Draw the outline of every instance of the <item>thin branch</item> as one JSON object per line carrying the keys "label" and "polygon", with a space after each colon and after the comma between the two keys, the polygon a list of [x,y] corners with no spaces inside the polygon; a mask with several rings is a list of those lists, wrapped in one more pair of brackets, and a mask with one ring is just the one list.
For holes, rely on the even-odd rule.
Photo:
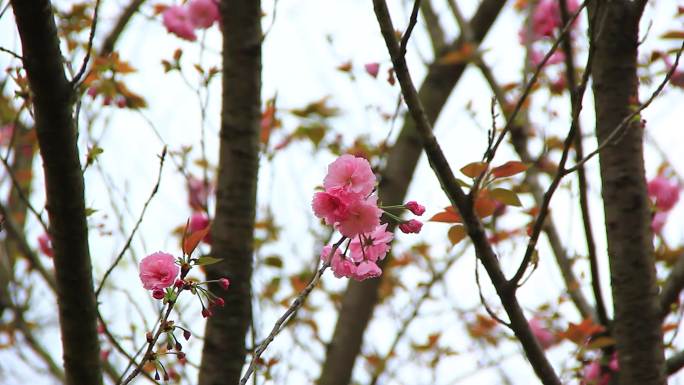
{"label": "thin branch", "polygon": [[46,364],[50,373],[61,382],[65,382],[65,375],[61,366],[56,363],[48,351],[43,347],[38,339],[37,340],[24,320],[22,312],[19,308],[14,307],[15,318],[14,325],[19,330],[20,330],[26,341],[31,348]]}
{"label": "thin branch", "polygon": [[156,182],[150,194],[141,211],[140,215],[127,240],[122,249],[104,275],[95,293],[96,297],[99,297],[99,295],[104,286],[107,279],[121,260],[126,252],[129,248],[134,237],[143,219],[148,206],[158,191],[160,185],[164,162],[167,152],[166,146],[162,149],[162,153],[159,157],[160,160],[157,178]]}
{"label": "thin branch", "polygon": [[101,0],[96,0],[94,8],[93,16],[93,20],[91,25],[85,57],[79,70],[76,74],[71,80],[71,84],[74,89],[77,88],[81,79],[85,73],[92,53],[93,43],[94,38],[96,31],[97,26],[99,9]]}
{"label": "thin branch", "polygon": [[433,49],[433,52],[435,56],[446,46],[445,33],[439,22],[439,18],[432,5],[432,0],[426,0],[421,3],[420,9],[424,19],[425,19],[425,26],[428,32]]}
{"label": "thin branch", "polygon": [[118,18],[109,34],[104,39],[101,47],[99,50],[99,54],[105,56],[112,52],[117,42],[125,28],[128,24],[132,17],[139,9],[146,0],[132,0],[130,4],[126,7]]}
{"label": "thin branch", "polygon": [[409,23],[405,32],[402,36],[400,46],[400,51],[402,56],[406,55],[407,46],[412,32],[414,28],[417,23],[418,14],[421,4],[421,0],[414,0],[413,8],[410,16]]}
{"label": "thin branch", "polygon": [[[587,180],[584,167],[580,166],[577,171],[579,200],[584,230],[591,275],[591,284],[596,304],[596,312],[599,322],[607,328],[609,321],[601,288],[601,283],[596,246],[594,238],[588,200],[588,193]],[[564,38],[561,45],[565,58],[565,76],[570,94],[571,110],[574,111],[581,108],[577,99],[576,72],[572,42],[572,37],[569,35],[565,40]],[[576,159],[582,159],[584,156],[582,129],[579,119],[574,122],[575,126],[575,153]],[[570,17],[568,7],[567,0],[559,0],[559,5],[562,23],[566,24]]]}
{"label": "thin branch", "polygon": [[545,194],[533,227],[532,233],[530,237],[524,257],[515,275],[511,278],[510,283],[517,286],[526,271],[536,249],[536,245],[540,234],[549,211],[550,202],[563,177],[568,174],[563,171],[566,163],[569,157],[569,152],[572,145],[575,140],[577,125],[582,107],[582,101],[591,72],[590,70],[593,63],[594,51],[594,45],[591,43],[581,83],[578,86],[573,106],[571,122],[569,131],[564,143],[563,150],[556,174]]}
{"label": "thin branch", "polygon": [[492,148],[489,149],[485,155],[485,159],[488,163],[492,161],[499,146],[511,128],[513,123],[525,102],[536,82],[543,68],[559,46],[562,40],[566,38],[572,29],[574,22],[586,6],[587,0],[585,0],[571,18],[565,25],[547,53],[537,66],[532,76],[526,85],[511,114],[511,118],[503,128]]}
{"label": "thin branch", "polygon": [[404,58],[397,43],[389,11],[385,0],[373,0],[375,13],[405,99],[411,115],[416,125],[416,130],[421,139],[430,164],[452,205],[458,208],[470,237],[475,247],[476,253],[486,270],[509,317],[511,326],[522,345],[528,359],[537,375],[544,384],[562,384],[531,331],[515,295],[515,288],[509,285],[500,267],[498,259],[487,239],[483,226],[474,212],[472,202],[457,183],[450,166],[432,132],[432,128],[412,81]]}
{"label": "thin branch", "polygon": [[2,163],[11,179],[12,185],[16,192],[18,196],[27,207],[34,215],[43,229],[46,234],[50,233],[47,223],[43,219],[41,215],[32,204],[21,187],[21,184],[14,174],[11,166],[4,157],[0,157],[0,161]]}
{"label": "thin branch", "polygon": [[12,56],[17,59],[22,60],[23,60],[22,56],[9,49],[3,48],[5,47],[0,47],[0,52],[4,52],[11,55]]}
{"label": "thin branch", "polygon": [[612,144],[613,141],[634,119],[656,99],[665,87],[677,68],[681,56],[684,49],[684,41],[677,52],[674,64],[669,70],[663,80],[651,95],[648,100],[636,108],[617,125],[610,134],[597,148],[575,164],[575,166],[563,170],[564,174],[568,174],[577,170],[582,165],[601,152],[606,147]]}
{"label": "thin branch", "polygon": [[[318,270],[307,286],[301,291],[290,306],[276,322],[268,336],[257,346],[255,350],[247,370],[240,381],[240,385],[245,385],[254,371],[257,363],[261,356],[268,346],[286,325],[286,324],[304,303],[309,295],[320,279],[325,270],[330,266],[329,262],[325,262]],[[343,236],[338,242],[334,244],[330,252],[331,259],[340,246],[347,238]]]}

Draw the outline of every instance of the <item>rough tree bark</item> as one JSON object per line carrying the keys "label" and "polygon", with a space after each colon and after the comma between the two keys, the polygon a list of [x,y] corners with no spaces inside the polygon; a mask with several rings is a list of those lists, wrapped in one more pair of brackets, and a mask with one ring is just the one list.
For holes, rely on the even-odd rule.
{"label": "rough tree bark", "polygon": [[[635,121],[599,154],[603,198],[614,309],[613,337],[617,340],[617,347],[620,370],[620,385],[660,385],[666,383],[664,365],[660,313],[655,276],[655,263],[653,253],[653,237],[650,227],[651,217],[645,179],[643,156],[643,132],[639,122]],[[599,143],[603,143],[610,134],[638,103],[638,82],[636,70],[639,39],[638,31],[641,10],[635,1],[619,0],[601,3],[597,10],[597,2],[592,2],[589,10],[591,19],[596,11],[599,23],[593,31],[596,50],[592,72],[596,114],[596,132]]]}
{"label": "rough tree bark", "polygon": [[[378,299],[378,290],[381,283],[380,278],[361,282],[351,281],[343,297],[341,308],[332,339],[328,346],[326,357],[319,380],[319,385],[345,385],[349,383],[356,358],[359,354],[364,333]],[[386,167],[381,174],[379,190],[380,201],[387,205],[402,204],[422,150],[421,139],[416,132],[414,121],[407,117],[397,140],[388,154]],[[467,64],[441,65],[435,62],[431,65],[424,81],[419,90],[419,96],[424,105],[429,121],[434,124],[445,103],[464,71]],[[475,13],[471,22],[475,41],[481,42],[493,24],[506,0],[484,0]],[[461,36],[444,49],[444,53],[461,47],[464,40]],[[383,270],[386,269],[388,258],[381,262]]]}
{"label": "rough tree bark", "polygon": [[71,83],[66,79],[52,7],[50,0],[11,0],[12,5],[22,45],[23,64],[27,74],[32,98],[36,129],[44,170],[48,212],[54,253],[53,259],[56,273],[58,309],[62,341],[66,384],[102,385],[98,337],[96,329],[96,304],[93,288],[84,197],[84,185],[77,145],[77,136],[73,114],[74,94]]}
{"label": "rough tree bark", "polygon": [[[215,217],[212,227],[212,256],[224,259],[222,262],[207,267],[208,280],[226,276],[231,280],[231,286],[224,296],[226,307],[215,309],[215,315],[208,320],[199,378],[199,385],[238,384],[245,357],[245,338],[251,317],[251,282],[253,255],[253,234],[255,215],[259,147],[261,68],[261,6],[259,0],[223,0],[220,5],[223,28],[223,86],[219,168]],[[225,293],[215,284],[212,290],[217,293]]]}

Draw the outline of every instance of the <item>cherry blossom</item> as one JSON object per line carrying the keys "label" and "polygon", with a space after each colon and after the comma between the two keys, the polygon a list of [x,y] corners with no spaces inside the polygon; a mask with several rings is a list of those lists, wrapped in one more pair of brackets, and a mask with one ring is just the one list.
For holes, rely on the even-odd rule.
{"label": "cherry blossom", "polygon": [[556,343],[556,338],[554,334],[547,328],[543,325],[543,321],[538,317],[534,317],[529,320],[529,325],[532,332],[535,337],[543,349],[547,349],[552,346]]}
{"label": "cherry blossom", "polygon": [[163,13],[163,25],[167,28],[168,32],[172,33],[185,40],[194,41],[196,40],[196,36],[194,32],[194,27],[191,21],[186,8],[176,5],[174,5],[167,8]]}
{"label": "cherry blossom", "polygon": [[194,27],[206,29],[212,26],[215,22],[219,20],[219,13],[218,4],[213,0],[192,0],[187,3],[187,13],[191,23]]}
{"label": "cherry blossom", "polygon": [[341,156],[328,166],[328,173],[324,180],[324,187],[326,191],[337,188],[340,188],[348,192],[365,196],[369,195],[373,190],[376,182],[376,178],[372,171],[369,163],[366,159],[347,154]]}
{"label": "cherry blossom", "polygon": [[413,219],[410,220],[403,223],[399,224],[399,229],[403,232],[408,234],[411,233],[418,233],[422,230],[423,223],[417,220]]}
{"label": "cherry blossom", "polygon": [[169,287],[174,283],[179,272],[179,267],[175,262],[175,258],[170,254],[162,252],[156,252],[144,258],[140,263],[139,267],[140,271],[139,276],[145,289],[150,290],[160,290]]}
{"label": "cherry blossom", "polygon": [[355,238],[351,240],[349,248],[351,259],[356,262],[361,262],[364,260],[375,262],[384,258],[390,248],[389,244],[393,238],[393,233],[386,231],[387,224],[382,224],[370,233],[361,234]]}

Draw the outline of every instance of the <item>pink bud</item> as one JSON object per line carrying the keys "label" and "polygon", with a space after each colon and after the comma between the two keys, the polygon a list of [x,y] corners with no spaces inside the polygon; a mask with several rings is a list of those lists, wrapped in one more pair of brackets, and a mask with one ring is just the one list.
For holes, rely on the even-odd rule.
{"label": "pink bud", "polygon": [[185,286],[185,282],[183,280],[179,279],[177,279],[174,284],[175,287],[178,288],[183,288]]}
{"label": "pink bud", "polygon": [[49,257],[55,256],[54,255],[54,251],[53,251],[51,239],[49,235],[45,233],[42,233],[38,238],[39,248],[42,253]]}
{"label": "pink bud", "polygon": [[404,206],[415,215],[420,216],[425,212],[425,207],[421,205],[415,201],[408,201]]}
{"label": "pink bud", "polygon": [[223,307],[225,305],[225,301],[221,298],[216,298],[214,301],[214,303],[216,306]]}
{"label": "pink bud", "polygon": [[367,73],[374,78],[376,78],[379,72],[380,65],[376,62],[372,63],[368,63],[364,65],[364,67]]}
{"label": "pink bud", "polygon": [[185,359],[186,356],[185,353],[181,352],[178,352],[177,355],[178,359],[181,360]]}
{"label": "pink bud", "polygon": [[189,340],[191,336],[191,332],[188,330],[184,330],[183,333],[183,337],[187,340]]}
{"label": "pink bud", "polygon": [[149,344],[150,343],[153,341],[153,336],[151,332],[147,332],[146,335],[146,340]]}
{"label": "pink bud", "polygon": [[208,318],[212,316],[213,314],[213,313],[210,309],[206,308],[203,308],[201,314],[204,318]]}
{"label": "pink bud", "polygon": [[96,87],[89,87],[87,91],[87,95],[93,98],[95,98],[97,95],[98,91]]}
{"label": "pink bud", "polygon": [[164,298],[165,296],[165,294],[163,290],[159,289],[154,289],[152,294],[153,298],[160,300]]}
{"label": "pink bud", "polygon": [[230,284],[230,283],[229,279],[224,277],[224,278],[219,279],[218,281],[221,287],[225,290],[227,290]]}
{"label": "pink bud", "polygon": [[416,233],[416,234],[420,232],[423,225],[420,221],[412,219],[399,225],[400,230],[405,233],[409,234],[410,233]]}

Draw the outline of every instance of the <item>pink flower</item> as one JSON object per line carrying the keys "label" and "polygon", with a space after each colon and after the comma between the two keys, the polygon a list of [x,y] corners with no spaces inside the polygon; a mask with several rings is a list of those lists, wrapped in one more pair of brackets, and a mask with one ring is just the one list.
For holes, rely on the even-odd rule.
{"label": "pink flower", "polygon": [[340,278],[345,277],[349,277],[353,276],[356,271],[356,265],[352,262],[348,260],[340,253],[335,253],[332,259],[331,263],[331,267],[335,277]]}
{"label": "pink flower", "polygon": [[347,237],[352,239],[359,234],[372,232],[378,226],[382,211],[378,208],[376,203],[377,197],[371,195],[370,199],[353,201],[349,205],[346,210],[346,217],[340,221],[337,227],[340,232]]}
{"label": "pink flower", "polygon": [[205,185],[204,181],[195,177],[191,175],[187,179],[189,195],[189,200],[188,202],[191,208],[196,211],[202,211],[207,204],[208,197],[211,193],[211,186]]}
{"label": "pink flower", "polygon": [[374,278],[378,277],[382,274],[382,270],[378,267],[376,263],[369,261],[363,261],[356,267],[356,271],[352,274],[352,278],[358,281],[362,281],[369,278]]}
{"label": "pink flower", "polygon": [[376,78],[379,72],[380,65],[376,62],[372,63],[368,63],[364,65],[364,68],[367,73],[374,78]]}
{"label": "pink flower", "polygon": [[652,198],[655,198],[655,206],[662,211],[669,211],[675,206],[679,199],[680,192],[680,188],[676,181],[670,182],[666,177],[659,175],[647,183],[648,193]]}
{"label": "pink flower", "polygon": [[312,205],[313,210],[315,215],[320,218],[325,220],[326,224],[333,225],[339,222],[347,217],[347,207],[354,198],[340,189],[334,189],[329,192],[318,192],[314,194]]}
{"label": "pink flower", "polygon": [[423,223],[417,220],[413,219],[406,222],[400,224],[399,227],[401,231],[408,234],[411,233],[418,233],[422,230]]}
{"label": "pink flower", "polygon": [[547,349],[552,346],[556,343],[556,339],[553,333],[547,329],[539,318],[533,316],[529,322],[530,329],[542,348]]}
{"label": "pink flower", "polygon": [[362,262],[365,260],[376,262],[383,259],[390,248],[389,244],[393,238],[393,233],[386,231],[387,224],[384,224],[377,227],[370,233],[361,234],[350,241],[349,248],[351,259],[356,262]]}
{"label": "pink flower", "polygon": [[160,300],[164,298],[165,296],[165,292],[161,289],[154,289],[152,294],[153,298]]}
{"label": "pink flower", "polygon": [[218,281],[221,287],[225,290],[227,290],[230,284],[230,282],[228,278],[222,277],[224,278],[220,278]]}
{"label": "pink flower", "polygon": [[156,252],[144,258],[140,263],[140,271],[139,275],[145,289],[150,290],[159,290],[170,286],[174,283],[179,271],[179,266],[175,264],[175,258],[170,254],[162,252]]}
{"label": "pink flower", "polygon": [[[188,229],[191,234],[197,231],[203,230],[209,226],[210,222],[209,217],[204,213],[200,212],[196,212],[192,214],[190,219]],[[211,234],[207,232],[207,234],[203,239],[204,243],[210,244],[212,243]]]}
{"label": "pink flower", "polygon": [[421,205],[415,201],[409,201],[404,205],[406,209],[407,209],[415,215],[420,216],[425,212],[425,207]]}
{"label": "pink flower", "polygon": [[323,262],[330,263],[333,258],[337,258],[342,257],[341,253],[339,249],[339,248],[335,250],[334,256],[331,255],[332,250],[332,246],[330,245],[326,245],[323,249],[320,255],[320,258]]}
{"label": "pink flower", "polygon": [[[532,25],[533,39],[537,40],[543,37],[553,37],[555,30],[563,28],[561,17],[561,12],[559,7],[559,3],[555,0],[541,0],[535,9],[532,16]],[[569,17],[580,7],[576,0],[569,0],[567,3]]]}
{"label": "pink flower", "polygon": [[203,28],[205,29],[211,27],[215,22],[219,20],[219,13],[218,4],[213,0],[192,0],[187,3],[187,14],[193,26],[197,28]]}
{"label": "pink flower", "polygon": [[42,233],[38,238],[38,242],[40,251],[44,254],[49,257],[53,257],[54,255],[54,249],[53,251],[51,239],[49,235],[45,233]]}
{"label": "pink flower", "polygon": [[651,228],[654,233],[656,234],[660,234],[663,228],[666,223],[668,216],[668,212],[661,211],[657,211],[653,216],[651,224]]}
{"label": "pink flower", "polygon": [[194,41],[196,40],[196,36],[194,32],[194,27],[190,19],[186,8],[176,5],[174,5],[167,8],[163,13],[163,25],[167,28],[168,32],[172,33],[185,40]]}
{"label": "pink flower", "polygon": [[327,174],[324,180],[324,187],[327,192],[333,189],[342,189],[348,192],[365,197],[373,191],[377,179],[373,173],[369,163],[366,159],[347,154],[340,156],[340,157],[329,165]]}

